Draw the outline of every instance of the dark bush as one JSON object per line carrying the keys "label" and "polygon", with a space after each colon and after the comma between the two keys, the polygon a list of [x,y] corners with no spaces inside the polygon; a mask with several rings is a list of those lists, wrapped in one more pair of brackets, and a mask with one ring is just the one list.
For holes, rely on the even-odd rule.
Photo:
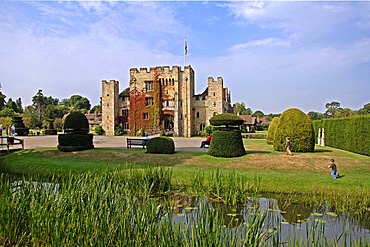
{"label": "dark bush", "polygon": [[280,118],[278,117],[274,117],[271,122],[268,129],[266,137],[266,140],[267,144],[272,145],[274,140],[274,138],[277,128],[278,127]]}
{"label": "dark bush", "polygon": [[226,113],[224,114],[219,114],[212,117],[211,118],[210,120],[210,124],[216,126],[227,126],[225,127],[231,126],[242,125],[243,123],[243,119],[236,115],[234,114]]}
{"label": "dark bush", "polygon": [[208,154],[212,156],[219,157],[223,157],[227,158],[232,157],[239,157],[245,155],[246,153],[241,135],[241,132],[236,130],[232,131],[227,131],[215,130],[212,135],[212,139],[209,147]]}
{"label": "dark bush", "polygon": [[80,112],[71,112],[65,119],[64,124],[65,132],[68,133],[77,133],[81,134],[88,133],[89,131],[89,125],[88,120],[84,114]]}
{"label": "dark bush", "polygon": [[277,127],[274,139],[274,150],[279,151],[286,151],[285,145],[286,141],[286,137],[290,137],[292,145],[291,150],[295,152],[313,152],[315,147],[315,139],[313,127],[311,119],[305,113],[298,109],[294,108],[289,109],[284,111],[280,117],[278,126]]}
{"label": "dark bush", "polygon": [[88,134],[89,130],[89,124],[87,119],[85,115],[79,112],[71,112],[66,118],[64,123],[65,133],[67,134],[62,134],[58,135],[58,141],[59,145],[56,147],[61,151],[78,151],[83,150],[90,149],[94,147],[93,142],[93,134]]}
{"label": "dark bush", "polygon": [[147,153],[166,154],[171,154],[175,153],[175,146],[174,142],[171,138],[167,137],[159,136],[161,137],[156,137],[152,138],[147,141]]}
{"label": "dark bush", "polygon": [[58,136],[58,141],[59,145],[57,146],[58,150],[63,151],[77,151],[89,149],[94,148],[93,141],[93,135],[91,134],[61,134],[59,135]]}

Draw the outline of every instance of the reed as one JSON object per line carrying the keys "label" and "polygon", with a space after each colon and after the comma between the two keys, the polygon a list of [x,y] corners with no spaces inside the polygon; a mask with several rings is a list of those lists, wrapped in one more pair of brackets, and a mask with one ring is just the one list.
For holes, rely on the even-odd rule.
{"label": "reed", "polygon": [[[33,176],[14,179],[1,174],[0,195],[1,202],[0,209],[0,245],[9,246],[278,246],[285,242],[293,246],[332,246],[340,242],[349,243],[353,246],[366,246],[368,242],[353,238],[346,230],[335,240],[328,240],[325,235],[325,226],[318,223],[308,227],[305,239],[294,234],[286,240],[281,237],[281,219],[271,209],[275,207],[273,204],[262,207],[257,196],[255,184],[259,181],[248,181],[234,173],[226,174],[215,172],[210,183],[202,188],[205,183],[202,175],[194,176],[193,189],[205,195],[197,197],[196,207],[187,214],[184,208],[179,215],[173,214],[174,201],[171,195],[171,169],[149,169],[115,170],[104,173],[95,173],[71,174],[61,177],[51,177],[45,182],[42,177]],[[230,220],[225,220],[225,212],[219,210],[208,193],[222,199],[223,204],[229,204],[231,209],[244,204],[244,212],[226,212]]]}

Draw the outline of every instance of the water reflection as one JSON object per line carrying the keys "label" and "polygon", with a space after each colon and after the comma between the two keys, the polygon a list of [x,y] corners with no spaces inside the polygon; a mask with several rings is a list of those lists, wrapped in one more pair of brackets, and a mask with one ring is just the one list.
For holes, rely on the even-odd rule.
{"label": "water reflection", "polygon": [[299,236],[302,241],[311,240],[318,237],[324,238],[330,241],[334,240],[344,244],[345,241],[348,244],[357,239],[363,241],[370,238],[369,224],[370,220],[370,214],[367,212],[361,216],[361,220],[334,212],[326,205],[322,206],[311,206],[291,199],[289,197],[279,196],[275,198],[267,198],[263,197],[255,199],[251,198],[245,203],[236,206],[232,206],[219,202],[197,197],[177,197],[173,213],[178,216],[184,216],[176,218],[176,222],[189,221],[196,221],[198,216],[203,217],[199,213],[199,209],[203,203],[207,203],[210,208],[218,213],[222,220],[225,228],[234,229],[238,227],[248,227],[249,219],[257,212],[260,214],[265,214],[265,221],[264,226],[267,231],[278,231],[283,242],[287,242],[292,236]]}

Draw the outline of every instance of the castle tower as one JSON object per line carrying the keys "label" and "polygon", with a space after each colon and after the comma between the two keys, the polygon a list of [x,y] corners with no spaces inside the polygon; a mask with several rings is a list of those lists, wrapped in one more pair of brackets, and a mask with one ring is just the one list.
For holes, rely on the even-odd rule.
{"label": "castle tower", "polygon": [[119,115],[118,108],[119,86],[119,82],[114,80],[110,80],[110,81],[103,80],[102,83],[102,126],[107,136],[114,136],[114,131],[116,123],[117,125],[118,113]]}
{"label": "castle tower", "polygon": [[207,117],[207,124],[209,124],[209,119],[216,114],[220,114],[224,113],[223,108],[223,94],[224,90],[223,85],[223,79],[222,77],[218,77],[215,81],[212,77],[208,77],[208,96],[207,101],[208,99],[207,106],[208,104]]}

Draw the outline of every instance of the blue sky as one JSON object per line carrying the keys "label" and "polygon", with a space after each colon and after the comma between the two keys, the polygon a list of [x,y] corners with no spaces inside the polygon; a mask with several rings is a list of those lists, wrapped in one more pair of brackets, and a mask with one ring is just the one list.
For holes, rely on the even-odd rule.
{"label": "blue sky", "polygon": [[265,113],[280,113],[288,108],[295,107],[307,112],[312,111],[325,112],[325,104],[334,101],[340,102],[341,106],[356,110],[370,102],[370,1],[173,1],[8,1],[0,0],[0,81],[3,93],[14,100],[21,97],[24,106],[31,104],[32,98],[40,88],[46,96],[62,99],[78,94],[87,97],[93,105],[98,104],[101,93],[101,81],[114,79],[120,81],[120,91],[128,86],[129,68],[152,67],[166,65],[184,66],[184,37],[188,38],[188,54],[185,62],[192,66],[196,74],[196,93],[202,93],[206,87],[208,77],[223,77],[225,86],[231,90],[232,103],[243,102],[254,111],[261,110]]}

